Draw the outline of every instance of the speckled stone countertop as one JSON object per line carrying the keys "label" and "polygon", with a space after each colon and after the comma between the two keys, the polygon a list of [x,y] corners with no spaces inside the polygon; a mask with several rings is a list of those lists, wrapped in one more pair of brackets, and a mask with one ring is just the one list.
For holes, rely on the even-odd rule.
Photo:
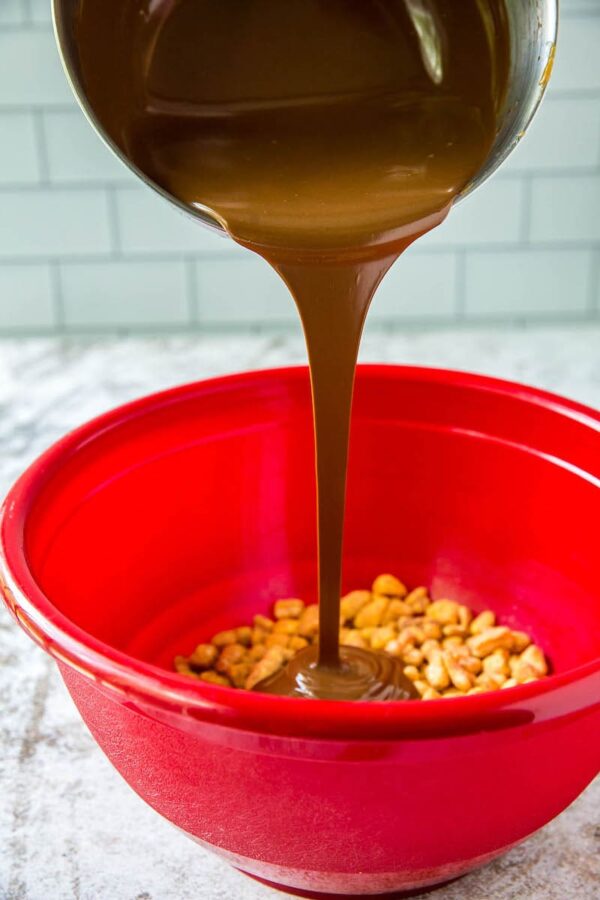
{"label": "speckled stone countertop", "polygon": [[[151,810],[126,786],[113,770],[80,721],[52,662],[19,632],[2,609],[0,615],[0,900],[188,900],[261,900],[282,895],[249,880],[187,839]],[[0,342],[0,492],[2,496],[23,468],[57,437],[86,419],[124,401],[170,385],[235,370],[282,365],[305,360],[300,337],[230,336],[121,339],[43,339]],[[473,330],[387,335],[367,334],[362,359],[425,364],[477,371],[528,382],[600,407],[600,327],[579,328],[552,327],[523,330]],[[600,783],[598,779],[565,813],[522,845],[486,867],[435,893],[436,900],[568,900],[597,897],[600,880]]]}

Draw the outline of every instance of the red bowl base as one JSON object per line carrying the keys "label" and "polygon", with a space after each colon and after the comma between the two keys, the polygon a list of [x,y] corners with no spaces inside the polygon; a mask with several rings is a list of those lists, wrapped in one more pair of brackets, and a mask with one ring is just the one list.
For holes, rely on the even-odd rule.
{"label": "red bowl base", "polygon": [[273,889],[311,900],[339,900],[369,900],[369,898],[382,898],[382,900],[403,900],[432,893],[462,878],[465,874],[445,880],[434,885],[409,890],[370,894],[345,894],[320,892],[298,889],[276,883],[244,871],[245,870],[235,867],[243,874]]}

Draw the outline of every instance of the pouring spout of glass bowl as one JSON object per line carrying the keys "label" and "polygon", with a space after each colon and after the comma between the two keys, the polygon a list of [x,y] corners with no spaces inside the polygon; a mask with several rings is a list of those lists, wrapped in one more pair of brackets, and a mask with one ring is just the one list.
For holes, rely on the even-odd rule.
{"label": "pouring spout of glass bowl", "polygon": [[[497,115],[497,130],[495,140],[485,161],[456,198],[455,203],[473,191],[489,178],[510,154],[524,135],[545,93],[554,60],[558,22],[558,0],[533,0],[527,4],[506,0],[505,8],[510,39],[508,87]],[[187,203],[156,182],[137,166],[109,135],[94,112],[82,80],[76,41],[76,23],[83,0],[53,0],[53,22],[60,55],[69,82],[80,106],[96,132],[113,153],[149,187],[177,207],[218,233],[226,235],[225,223],[214,210],[198,201]],[[423,63],[434,83],[442,77],[444,64],[443,49],[438,37],[436,4],[431,0],[405,0],[407,12],[419,38]]]}

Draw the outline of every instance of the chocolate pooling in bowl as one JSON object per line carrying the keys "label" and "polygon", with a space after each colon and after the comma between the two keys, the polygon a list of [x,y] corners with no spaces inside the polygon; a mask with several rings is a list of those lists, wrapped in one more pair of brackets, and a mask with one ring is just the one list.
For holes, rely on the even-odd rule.
{"label": "chocolate pooling in bowl", "polygon": [[355,647],[341,646],[339,650],[339,661],[330,672],[319,662],[317,647],[311,646],[297,653],[288,664],[273,675],[259,683],[255,689],[265,693],[320,699],[377,701],[418,699],[420,695],[410,680],[404,675],[402,662],[389,655],[378,651],[370,651]]}
{"label": "chocolate pooling in bowl", "polygon": [[192,210],[209,210],[235,240],[264,257],[286,282],[298,307],[307,343],[312,381],[317,475],[320,631],[318,655],[300,654],[282,675],[257,689],[320,697],[337,696],[347,690],[353,699],[380,699],[407,690],[399,662],[339,648],[339,612],[347,458],[354,374],[363,325],[376,288],[394,261],[414,240],[444,220],[454,200],[482,166],[492,146],[507,79],[510,44],[503,0],[184,0],[82,0],[75,34],[83,84],[93,109],[105,130],[139,169]]}

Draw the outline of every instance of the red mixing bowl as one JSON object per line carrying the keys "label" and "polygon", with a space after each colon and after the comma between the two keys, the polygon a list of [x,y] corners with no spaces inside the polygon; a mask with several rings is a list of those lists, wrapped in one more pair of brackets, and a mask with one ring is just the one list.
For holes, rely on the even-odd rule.
{"label": "red mixing bowl", "polygon": [[598,560],[600,509],[600,416],[589,409],[537,390],[473,375],[424,369],[379,366],[359,368],[351,447],[345,550],[345,590],[368,585],[382,571],[393,571],[411,585],[429,584],[435,598],[447,595],[478,609],[493,608],[507,625],[529,631],[552,660],[553,674],[543,681],[483,695],[425,702],[355,703],[279,698],[198,683],[171,671],[171,661],[219,629],[246,622],[281,596],[315,597],[315,503],[310,390],[305,368],[252,373],[185,386],[118,408],[75,431],[46,452],[20,479],[5,502],[1,524],[3,594],[11,611],[30,636],[53,656],[84,720],[111,762],[140,796],[183,831],[249,874],[295,891],[364,895],[422,888],[458,876],[521,841],[564,809],[598,773],[600,754],[600,605]]}

